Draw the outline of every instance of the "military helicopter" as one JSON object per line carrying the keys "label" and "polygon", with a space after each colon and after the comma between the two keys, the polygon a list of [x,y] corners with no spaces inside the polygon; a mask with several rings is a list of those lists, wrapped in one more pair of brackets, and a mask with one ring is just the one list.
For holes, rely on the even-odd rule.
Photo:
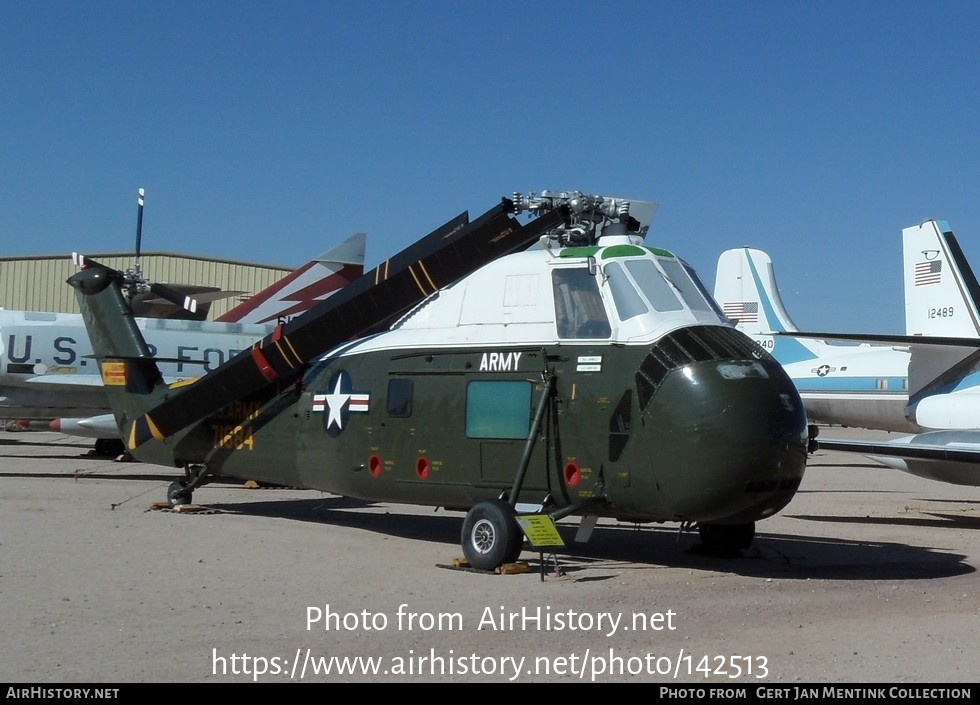
{"label": "military helicopter", "polygon": [[184,468],[167,492],[171,507],[190,502],[194,491],[214,478],[236,478],[311,489],[364,500],[426,505],[462,512],[462,553],[472,569],[493,570],[518,559],[525,543],[518,516],[580,517],[586,527],[605,517],[627,522],[679,522],[683,530],[696,528],[706,549],[742,549],[752,544],[756,523],[788,505],[800,485],[813,441],[800,395],[779,363],[727,320],[692,268],[673,253],[644,244],[656,203],[581,193],[544,191],[506,198],[472,222],[466,211],[224,364],[189,383],[166,385],[130,313],[124,274],[89,260],[67,281],[75,289],[120,429],[130,452],[140,461]]}

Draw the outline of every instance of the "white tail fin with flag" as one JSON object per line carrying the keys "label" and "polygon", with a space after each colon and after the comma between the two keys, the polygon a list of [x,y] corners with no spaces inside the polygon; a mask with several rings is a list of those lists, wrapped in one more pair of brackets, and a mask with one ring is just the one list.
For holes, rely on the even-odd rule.
{"label": "white tail fin with flag", "polygon": [[786,310],[779,293],[771,259],[764,251],[746,247],[726,250],[719,259],[714,294],[716,300],[738,329],[748,334],[782,364],[797,386],[812,421],[850,426],[901,431],[917,430],[905,417],[908,352],[888,345],[833,344],[810,334],[792,335],[800,332]]}
{"label": "white tail fin with flag", "polygon": [[[904,279],[906,306],[906,331],[908,335],[926,338],[946,337],[976,340],[980,335],[980,315],[977,308],[980,292],[976,277],[955,236],[945,221],[930,220],[903,229]],[[977,365],[977,347],[969,345],[921,345],[912,343],[909,370],[909,385],[912,413],[919,424],[927,428],[976,428],[980,423],[980,390],[971,381]]]}
{"label": "white tail fin with flag", "polygon": [[921,224],[903,229],[904,283],[906,315],[906,334],[913,335],[968,337],[980,336],[980,316],[975,302],[979,298],[977,281],[954,235],[945,221],[930,220]]}
{"label": "white tail fin with flag", "polygon": [[[775,344],[767,347],[783,365],[799,389],[811,421],[891,431],[912,431],[915,435],[882,442],[820,437],[819,448],[863,453],[883,464],[921,477],[961,485],[980,486],[980,388],[975,381],[980,369],[980,285],[953,233],[944,221],[931,220],[903,229],[904,275],[906,315],[906,334],[840,334],[798,331],[786,315],[778,296],[768,256],[746,248],[726,251],[720,258],[715,296],[730,316],[744,308],[741,302],[759,302],[759,322],[751,321],[751,314],[736,322],[739,327],[762,341],[775,337]],[[792,362],[781,347],[783,339],[817,342],[823,346],[819,360]],[[851,341],[851,347],[826,344],[829,339]]]}
{"label": "white tail fin with flag", "polygon": [[783,336],[774,336],[773,333],[795,332],[799,330],[785,309],[777,287],[772,263],[768,254],[760,250],[747,247],[725,250],[719,258],[714,291],[714,296],[725,314],[739,330],[749,335],[783,364],[793,363],[816,358],[823,354],[826,344],[822,341],[806,340]]}

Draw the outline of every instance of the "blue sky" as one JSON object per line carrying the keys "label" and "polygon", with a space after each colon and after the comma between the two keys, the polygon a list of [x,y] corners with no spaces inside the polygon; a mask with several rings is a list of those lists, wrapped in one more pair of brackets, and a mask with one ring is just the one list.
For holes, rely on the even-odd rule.
{"label": "blue sky", "polygon": [[142,247],[295,267],[357,230],[368,233],[367,264],[370,268],[465,209],[476,216],[514,191],[573,190],[659,202],[648,242],[670,249],[692,264],[711,288],[720,252],[749,244],[770,253],[786,306],[800,329],[902,333],[901,228],[932,218],[946,219],[980,272],[980,2],[753,1],[523,2],[370,1],[329,2],[0,0],[0,251],[4,256],[129,250],[134,246],[137,188],[146,188]]}

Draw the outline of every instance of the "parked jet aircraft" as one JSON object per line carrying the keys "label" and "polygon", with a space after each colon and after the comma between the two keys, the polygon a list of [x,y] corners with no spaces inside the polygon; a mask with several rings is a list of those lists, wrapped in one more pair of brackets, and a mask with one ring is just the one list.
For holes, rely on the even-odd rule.
{"label": "parked jet aircraft", "polygon": [[[51,421],[51,428],[71,435],[96,438],[95,452],[117,456],[123,449],[85,327],[80,314],[0,310],[0,418],[11,420]],[[146,318],[136,319],[153,353],[160,358],[162,374],[171,382],[197,376],[231,358],[273,330],[276,322],[290,319],[362,275],[365,250],[365,234],[356,233],[224,314],[216,322]]]}
{"label": "parked jet aircraft", "polygon": [[[694,271],[675,254],[643,244],[655,204],[580,193],[514,194],[472,222],[465,212],[216,369],[183,386],[169,386],[128,313],[123,273],[92,263],[68,279],[76,292],[128,451],[141,461],[185,468],[167,491],[171,506],[191,502],[193,492],[216,476],[310,488],[364,500],[430,505],[464,512],[460,544],[471,567],[491,570],[520,556],[523,536],[515,517],[535,512],[540,519],[580,516],[586,531],[599,516],[630,522],[680,522],[682,527],[698,527],[704,545],[720,548],[748,547],[757,521],[774,515],[792,500],[804,473],[810,437],[802,401],[788,376],[773,358],[727,322]],[[399,318],[383,332],[362,335],[395,316]]]}
{"label": "parked jet aircraft", "polygon": [[[113,433],[99,417],[109,413],[110,407],[81,316],[77,314],[24,311],[0,311],[0,334],[3,342],[0,351],[0,417],[12,420],[52,420],[67,416],[67,423],[59,422],[54,429],[78,435],[90,435],[96,438],[96,452],[117,455],[119,443],[118,429]],[[270,327],[258,324],[228,324],[196,321],[137,318],[136,323],[143,331],[154,354],[160,357],[163,374],[171,381],[197,376],[205,369],[215,367],[268,334]],[[85,433],[86,420],[92,433]]]}
{"label": "parked jet aircraft", "polygon": [[[786,314],[775,283],[771,262],[765,253],[747,248],[725,251],[719,261],[715,293],[729,317],[738,318],[737,327],[751,335],[781,361],[798,387],[812,421],[914,434],[876,442],[820,438],[820,448],[861,452],[888,466],[919,476],[955,484],[980,486],[980,346],[980,286],[947,222],[932,220],[902,230],[907,335],[812,333],[799,331]],[[850,341],[851,345],[829,345],[826,340]]]}
{"label": "parked jet aircraft", "polygon": [[821,339],[797,338],[777,333],[795,333],[799,330],[786,311],[778,290],[771,260],[765,252],[747,247],[725,250],[719,259],[714,290],[715,298],[738,329],[749,335],[775,357],[787,371],[799,390],[811,422],[906,432],[923,430],[906,418],[909,353],[905,346],[831,343]]}

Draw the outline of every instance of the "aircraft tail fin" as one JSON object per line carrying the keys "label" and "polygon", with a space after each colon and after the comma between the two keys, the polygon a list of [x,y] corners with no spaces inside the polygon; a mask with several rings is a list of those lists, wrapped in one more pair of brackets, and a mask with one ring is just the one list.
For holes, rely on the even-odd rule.
{"label": "aircraft tail fin", "polygon": [[[977,310],[980,299],[980,285],[955,236],[945,221],[930,220],[903,229],[903,261],[907,335],[926,338],[939,336],[970,339],[980,338],[980,315]],[[977,352],[974,346],[942,347],[910,344],[910,359],[908,377],[911,406],[916,409],[920,397],[956,378],[960,378],[971,371]]]}
{"label": "aircraft tail fin", "polygon": [[740,330],[752,334],[794,331],[798,330],[785,309],[778,290],[770,257],[763,251],[746,247],[725,250],[719,259],[714,294],[724,312]]}
{"label": "aircraft tail fin", "polygon": [[906,334],[911,335],[962,337],[980,337],[980,314],[977,309],[980,298],[980,286],[953,233],[945,221],[931,220],[903,229],[904,286],[906,313]]}
{"label": "aircraft tail fin", "polygon": [[164,400],[169,389],[134,317],[119,280],[112,271],[100,266],[82,268],[67,280],[75,290],[102,378],[117,424],[128,447],[134,447],[133,434],[144,432],[149,436],[157,437],[152,428],[138,429],[133,419],[142,420],[146,412]]}
{"label": "aircraft tail fin", "polygon": [[364,269],[366,234],[358,232],[295,270],[269,287],[249,298],[215,319],[219,322],[250,323],[271,323],[284,322],[302,313],[361,276]]}
{"label": "aircraft tail fin", "polygon": [[791,333],[799,330],[785,309],[778,289],[771,259],[768,254],[760,250],[747,247],[726,250],[719,258],[715,281],[714,296],[725,314],[739,330],[751,336],[783,364],[817,357],[816,348],[823,344],[819,341],[799,339],[788,336],[773,335],[773,333]]}

